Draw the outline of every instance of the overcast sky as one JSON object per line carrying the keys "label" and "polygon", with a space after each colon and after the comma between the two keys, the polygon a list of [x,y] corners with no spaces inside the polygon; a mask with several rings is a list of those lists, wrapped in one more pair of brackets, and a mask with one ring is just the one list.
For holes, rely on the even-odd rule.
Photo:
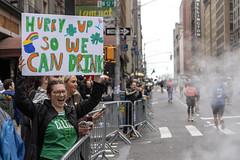
{"label": "overcast sky", "polygon": [[[160,76],[164,74],[173,74],[173,61],[174,60],[170,61],[170,53],[172,56],[174,51],[173,46],[173,30],[175,27],[175,23],[179,23],[179,8],[182,0],[141,0],[142,7],[141,8],[141,17],[143,40],[143,54],[144,52],[144,42],[145,44],[145,49],[147,65],[147,75],[152,78],[156,78],[156,76]],[[155,73],[151,75],[153,69],[155,69]]]}

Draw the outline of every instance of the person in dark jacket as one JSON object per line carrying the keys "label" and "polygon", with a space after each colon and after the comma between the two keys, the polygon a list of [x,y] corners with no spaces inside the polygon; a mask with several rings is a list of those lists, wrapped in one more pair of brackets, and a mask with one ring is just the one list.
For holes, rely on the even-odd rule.
{"label": "person in dark jacket", "polygon": [[95,76],[93,87],[93,91],[90,98],[76,105],[75,109],[66,105],[67,92],[63,82],[61,81],[53,81],[48,84],[47,90],[47,94],[49,98],[45,100],[43,104],[39,103],[34,103],[27,98],[25,91],[25,84],[26,80],[21,74],[22,67],[25,65],[24,60],[20,56],[19,61],[18,72],[16,82],[16,87],[15,91],[16,103],[19,107],[20,111],[27,116],[32,120],[32,130],[30,139],[31,143],[30,142],[29,150],[26,152],[25,159],[33,160],[44,159],[59,159],[74,145],[78,138],[78,119],[83,117],[88,113],[100,102],[102,94],[103,86],[100,82],[101,81],[100,76]]}
{"label": "person in dark jacket", "polygon": [[[137,87],[137,83],[136,82],[132,82],[130,86],[130,88],[126,88],[126,100],[130,100],[134,105],[134,101],[138,100],[138,99],[142,98],[142,89],[141,87]],[[126,111],[125,121],[126,125],[133,125],[131,119],[132,121],[133,112],[132,108],[133,109],[131,105],[127,105],[129,106],[126,106],[125,113]],[[123,129],[123,133],[126,134],[127,134],[128,130],[129,127],[124,127]],[[134,132],[131,132],[130,136],[133,137],[135,136]]]}
{"label": "person in dark jacket", "polygon": [[11,96],[13,108],[14,110],[14,114],[13,121],[15,125],[15,128],[18,134],[21,135],[21,129],[20,131],[21,125],[21,113],[18,108],[16,104],[15,103],[15,85],[12,79],[5,79],[3,83],[3,84],[5,91],[3,93],[4,95],[8,95],[10,98]]}

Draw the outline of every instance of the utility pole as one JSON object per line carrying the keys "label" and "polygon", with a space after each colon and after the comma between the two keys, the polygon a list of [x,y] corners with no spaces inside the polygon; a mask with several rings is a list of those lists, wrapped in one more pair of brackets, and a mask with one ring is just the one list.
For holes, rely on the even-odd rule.
{"label": "utility pole", "polygon": [[115,30],[116,44],[116,61],[115,68],[114,85],[114,99],[115,101],[119,101],[120,97],[119,95],[120,87],[120,0],[116,0],[116,11],[115,24],[115,28],[116,32]]}
{"label": "utility pole", "polygon": [[138,7],[137,2],[138,1],[134,0],[132,2],[133,7],[132,11],[132,48],[134,48],[134,51],[132,51],[132,56],[133,68],[134,78],[136,78],[137,77],[136,68],[138,62],[137,61],[136,49],[138,45],[134,46],[133,43],[136,43],[137,42],[136,37],[137,39],[137,34],[134,32],[136,32],[135,27],[137,28],[136,25],[137,25],[136,20],[135,11],[137,11]]}

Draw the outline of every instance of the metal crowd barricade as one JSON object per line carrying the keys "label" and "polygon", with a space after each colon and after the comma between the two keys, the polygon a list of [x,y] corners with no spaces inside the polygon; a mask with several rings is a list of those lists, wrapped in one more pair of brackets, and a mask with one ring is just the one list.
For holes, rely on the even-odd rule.
{"label": "metal crowd barricade", "polygon": [[110,138],[107,142],[107,146],[108,145],[112,143],[116,140],[117,137],[119,137],[127,144],[131,144],[131,143],[124,134],[123,135],[119,128],[119,101],[114,101],[112,102],[105,102],[104,104],[106,107],[107,108],[105,112],[106,112],[107,116],[106,121],[106,136],[107,138],[111,137]]}
{"label": "metal crowd barricade", "polygon": [[[146,111],[143,105],[143,104],[142,100],[137,100],[135,101],[134,102],[134,126],[137,130],[137,128],[140,129],[137,127],[144,125],[146,121]],[[141,137],[143,137],[140,134],[138,135]]]}
{"label": "metal crowd barricade", "polygon": [[119,153],[112,148],[110,144],[114,142],[118,136],[127,144],[131,144],[127,137],[122,133],[120,129],[125,127],[130,128],[127,133],[127,135],[133,131],[137,137],[142,137],[138,131],[134,128],[139,126],[139,124],[142,128],[147,125],[151,131],[156,131],[156,130],[152,122],[152,118],[151,114],[153,114],[152,110],[151,102],[150,99],[140,100],[134,102],[134,104],[130,101],[120,101],[102,102],[97,106],[95,111],[88,114],[92,115],[100,110],[104,105],[106,107],[102,118],[95,121],[93,130],[91,131],[90,135],[82,137],[60,160],[81,160],[80,153],[85,160],[95,159],[101,155],[103,160],[103,158],[108,159],[105,155],[105,147],[109,148],[114,154]]}
{"label": "metal crowd barricade", "polygon": [[[105,117],[106,119],[105,113],[103,113],[103,117],[99,119],[94,121],[94,127],[92,131],[90,133],[90,139],[91,155],[91,159],[95,159],[100,155],[102,155],[102,159],[103,158],[107,159],[104,153],[105,152],[106,136],[106,130]],[[96,110],[94,111],[89,113],[88,115],[92,115],[101,110]]]}
{"label": "metal crowd barricade", "polygon": [[[91,136],[90,140],[91,146],[91,159],[95,159],[100,156],[101,154],[102,158],[108,159],[105,155],[105,147],[106,147],[111,150],[114,154],[118,153],[118,151],[112,148],[110,144],[119,136],[125,143],[130,144],[131,142],[121,133],[119,129],[118,118],[118,103],[115,101],[111,102],[101,102],[98,106],[97,108],[102,108],[103,106],[106,107],[106,108],[101,119],[95,121],[94,124],[94,128],[91,132]],[[89,115],[97,112],[101,110],[99,109],[95,111],[90,113],[89,114]],[[107,142],[107,138],[109,139]]]}
{"label": "metal crowd barricade", "polygon": [[144,100],[138,100],[134,102],[134,116],[135,114],[134,122],[134,126],[139,128],[138,129],[139,131],[145,127],[147,125],[148,128],[152,131],[156,131],[155,127],[154,126],[151,122],[151,119],[147,118],[148,116],[149,110],[146,99],[142,99]]}
{"label": "metal crowd barricade", "polygon": [[81,156],[79,155],[82,155],[83,159],[86,160],[90,160],[91,158],[91,154],[90,150],[91,152],[90,145],[90,137],[91,136],[87,135],[83,137],[69,150],[69,151],[65,153],[65,155],[60,159],[63,160],[81,160]]}
{"label": "metal crowd barricade", "polygon": [[118,113],[119,119],[119,127],[124,129],[122,130],[128,133],[125,135],[129,135],[133,130],[134,134],[138,137],[141,137],[140,133],[135,129],[134,124],[134,106],[132,102],[130,101],[116,101],[118,102],[119,114]]}
{"label": "metal crowd barricade", "polygon": [[144,105],[145,105],[147,109],[145,110],[147,111],[146,114],[146,123],[148,127],[151,131],[156,131],[156,129],[152,121],[154,118],[154,116],[151,103],[151,97],[150,99],[148,98],[144,100]]}

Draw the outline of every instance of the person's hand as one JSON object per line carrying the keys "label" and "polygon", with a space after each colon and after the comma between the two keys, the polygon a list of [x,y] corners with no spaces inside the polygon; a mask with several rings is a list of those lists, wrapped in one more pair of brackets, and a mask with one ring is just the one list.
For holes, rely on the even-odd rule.
{"label": "person's hand", "polygon": [[89,134],[89,130],[92,128],[90,127],[86,127],[88,128],[84,127],[81,127],[81,126],[83,123],[83,121],[82,121],[78,123],[79,135],[80,136],[90,135]]}
{"label": "person's hand", "polygon": [[94,75],[94,82],[98,82],[99,83],[103,82],[103,80],[102,75]]}
{"label": "person's hand", "polygon": [[141,87],[137,87],[136,90],[138,91],[142,91],[142,88]]}
{"label": "person's hand", "polygon": [[102,109],[101,111],[94,113],[92,117],[92,120],[96,120],[102,118],[103,114],[104,111]]}
{"label": "person's hand", "polygon": [[89,131],[91,131],[94,127],[94,123],[90,121],[87,122],[90,124]]}
{"label": "person's hand", "polygon": [[21,72],[24,65],[25,65],[27,64],[22,62],[24,62],[24,58],[23,60],[21,55],[19,58],[19,63],[18,68]]}

